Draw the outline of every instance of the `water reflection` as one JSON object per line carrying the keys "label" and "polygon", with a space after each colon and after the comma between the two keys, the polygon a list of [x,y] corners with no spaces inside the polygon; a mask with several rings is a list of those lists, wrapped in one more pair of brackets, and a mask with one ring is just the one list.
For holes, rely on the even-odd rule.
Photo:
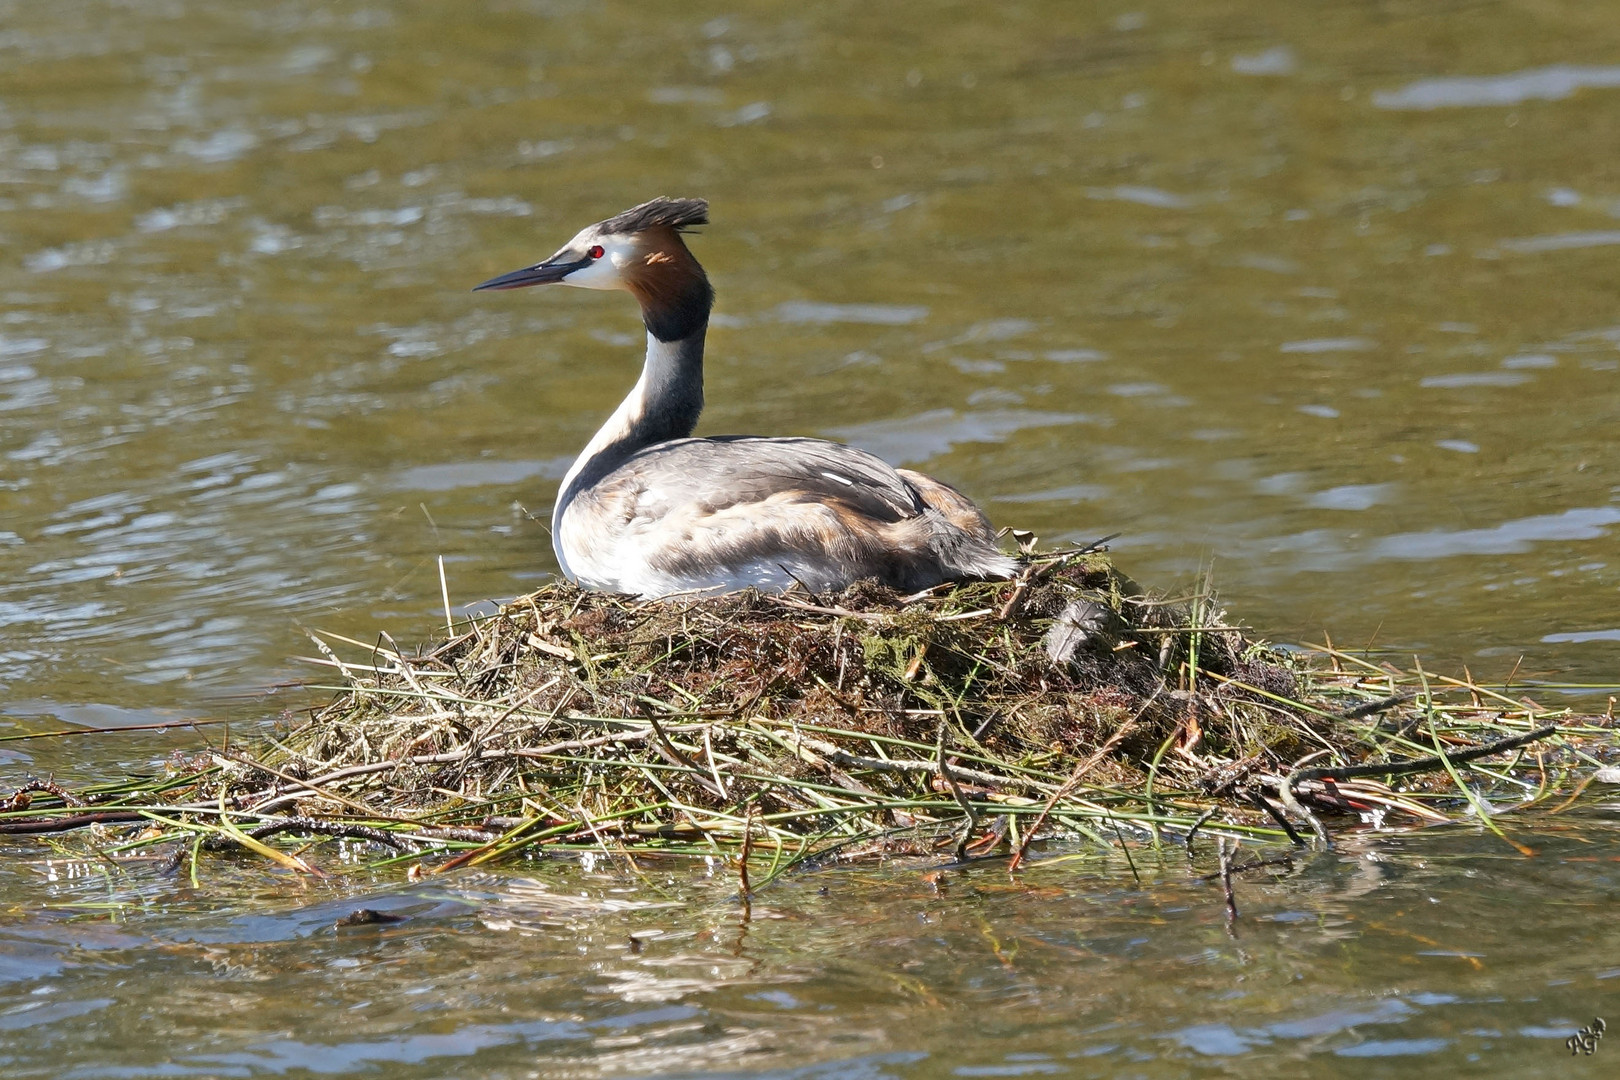
{"label": "water reflection", "polygon": [[[280,887],[255,901],[267,872],[210,860],[205,892],[138,863],[109,879],[105,862],[56,856],[8,862],[7,877],[34,876],[43,908],[0,929],[0,1021],[11,1034],[5,1060],[12,1075],[89,1075],[111,1058],[132,1075],[352,1074],[383,1064],[405,1077],[475,1069],[482,1075],[736,1072],[767,1077],[783,1067],[899,1077],[952,1069],[965,1075],[1073,1074],[1083,1063],[1165,1077],[1222,1058],[1255,1076],[1296,1075],[1302,1061],[1401,1057],[1406,1076],[1453,1075],[1462,1062],[1489,1060],[1495,1069],[1541,1072],[1571,1032],[1615,1003],[1601,904],[1615,882],[1612,830],[1593,819],[1541,835],[1537,858],[1526,860],[1482,831],[1454,828],[1348,839],[1340,852],[1301,856],[1293,869],[1241,878],[1239,920],[1228,937],[1217,885],[1197,880],[1179,852],[1137,851],[1139,886],[1118,856],[1059,852],[1013,882],[998,863],[936,875],[906,868],[806,874],[771,886],[743,917],[724,868],[693,874],[688,865],[544,862],[523,875],[458,874],[428,886],[325,884],[299,905]],[[1512,912],[1532,903],[1543,913],[1536,935],[1519,932]],[[389,915],[375,925],[335,925],[360,905]],[[70,918],[111,905],[125,925]],[[133,1035],[144,1025],[173,1033],[161,1047]],[[225,1008],[232,1024],[203,1022]]]}
{"label": "water reflection", "polygon": [[1029,428],[1097,422],[1097,418],[1082,414],[1054,413],[1025,410],[1003,409],[959,413],[954,410],[934,410],[910,417],[826,430],[828,436],[857,446],[897,464],[911,464],[924,462],[948,452],[959,443],[998,443],[1014,432]]}
{"label": "water reflection", "polygon": [[1427,110],[1447,108],[1515,105],[1534,100],[1556,101],[1568,98],[1584,88],[1620,88],[1620,67],[1555,65],[1492,76],[1456,76],[1418,80],[1398,90],[1374,92],[1372,101],[1379,108]]}
{"label": "water reflection", "polygon": [[1598,230],[1562,233],[1551,235],[1502,240],[1498,246],[1507,251],[1522,254],[1530,254],[1609,246],[1620,244],[1620,230]]}

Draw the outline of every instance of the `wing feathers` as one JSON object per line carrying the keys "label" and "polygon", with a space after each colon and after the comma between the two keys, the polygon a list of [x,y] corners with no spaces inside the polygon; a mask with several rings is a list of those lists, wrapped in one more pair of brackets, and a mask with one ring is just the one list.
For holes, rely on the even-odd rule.
{"label": "wing feathers", "polygon": [[563,526],[579,538],[589,536],[643,565],[655,579],[679,584],[669,592],[753,579],[784,587],[799,579],[819,591],[838,589],[871,576],[910,592],[957,578],[1010,576],[1018,564],[998,551],[988,522],[971,502],[948,486],[920,474],[896,469],[869,453],[836,443],[802,438],[721,437],[670,441],[640,451],[569,504]]}

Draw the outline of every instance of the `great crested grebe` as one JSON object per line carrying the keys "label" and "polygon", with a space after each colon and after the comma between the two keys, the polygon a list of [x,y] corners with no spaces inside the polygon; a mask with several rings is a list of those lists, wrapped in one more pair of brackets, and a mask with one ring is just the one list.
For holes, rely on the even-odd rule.
{"label": "great crested grebe", "polygon": [[709,222],[706,200],[658,198],[583,229],[557,253],[537,264],[486,281],[475,289],[496,290],[557,283],[598,290],[623,289],[638,299],[648,336],[644,369],[631,392],[585,447],[562,480],[552,517],[553,547],[565,576],[585,588],[655,598],[683,592],[725,592],[751,587],[780,592],[800,583],[814,592],[836,591],[867,577],[908,593],[956,579],[1010,577],[1020,564],[997,548],[989,522],[973,503],[948,485],[845,445],[817,439],[734,436],[690,438],[703,407],[702,358],[714,293],[704,271],[685,245],[681,232]]}

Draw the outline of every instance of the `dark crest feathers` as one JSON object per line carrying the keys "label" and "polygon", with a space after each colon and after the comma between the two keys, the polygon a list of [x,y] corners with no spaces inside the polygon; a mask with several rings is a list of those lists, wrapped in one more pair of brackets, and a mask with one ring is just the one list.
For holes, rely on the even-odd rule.
{"label": "dark crest feathers", "polygon": [[659,197],[620,213],[600,223],[597,228],[604,234],[632,234],[660,226],[682,231],[691,227],[709,224],[707,200]]}

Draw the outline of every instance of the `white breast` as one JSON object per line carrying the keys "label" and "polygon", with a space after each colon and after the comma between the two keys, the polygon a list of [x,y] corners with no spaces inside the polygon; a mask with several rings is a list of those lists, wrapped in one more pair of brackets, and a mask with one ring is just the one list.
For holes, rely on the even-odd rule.
{"label": "white breast", "polygon": [[658,570],[649,563],[647,555],[655,546],[648,543],[647,531],[659,528],[659,521],[638,517],[626,526],[612,527],[593,514],[565,512],[559,524],[557,551],[566,575],[583,588],[634,595],[648,600],[683,593],[727,593],[751,587],[770,592],[784,591],[800,583],[814,591],[836,590],[847,583],[848,572],[808,553],[784,553],[778,558],[733,565],[714,565],[701,573],[679,576]]}

